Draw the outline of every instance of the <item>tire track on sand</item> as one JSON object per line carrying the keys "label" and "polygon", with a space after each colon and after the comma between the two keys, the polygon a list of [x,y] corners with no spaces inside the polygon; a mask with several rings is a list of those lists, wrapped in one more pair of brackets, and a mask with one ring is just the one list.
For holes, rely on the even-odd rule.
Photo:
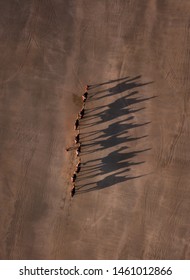
{"label": "tire track on sand", "polygon": [[179,126],[177,131],[178,131],[176,136],[172,142],[170,146],[169,152],[167,158],[163,161],[162,165],[164,166],[162,167],[166,167],[170,165],[173,159],[176,147],[182,134],[183,130],[186,117],[187,116],[183,113],[179,121]]}
{"label": "tire track on sand", "polygon": [[[29,32],[27,42],[26,41],[25,54],[23,55],[23,59],[15,72],[7,78],[2,81],[1,82],[1,83],[5,83],[9,82],[16,77],[19,73],[23,71],[26,60],[30,51],[31,41],[32,41],[35,30],[37,19],[37,18],[39,11],[40,5],[40,1],[36,1],[37,5],[35,5],[35,1],[33,1],[33,7],[31,9],[32,11],[30,16],[28,16],[33,18],[29,19],[29,22],[32,21],[31,27],[31,31]],[[33,11],[34,9],[34,13]]]}
{"label": "tire track on sand", "polygon": [[23,230],[25,223],[24,224],[25,219],[26,211],[23,211],[23,209],[27,209],[27,203],[28,205],[27,196],[29,189],[25,188],[27,181],[28,172],[33,160],[36,148],[33,148],[30,155],[28,159],[24,159],[27,157],[24,153],[23,158],[23,175],[18,183],[19,187],[19,189],[16,201],[14,207],[14,212],[8,228],[6,237],[7,257],[9,259],[11,259],[15,258],[15,252],[17,252],[17,258],[20,258],[22,254],[21,249],[18,248],[17,244],[22,236]]}

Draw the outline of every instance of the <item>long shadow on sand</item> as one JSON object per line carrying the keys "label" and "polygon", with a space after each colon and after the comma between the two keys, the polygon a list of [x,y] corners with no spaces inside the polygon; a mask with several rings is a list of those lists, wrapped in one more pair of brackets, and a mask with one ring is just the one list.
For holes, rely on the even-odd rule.
{"label": "long shadow on sand", "polygon": [[[92,123],[91,122],[88,126],[88,117],[87,115],[86,122],[86,127],[100,124],[100,123],[113,120],[124,115],[128,116],[131,114],[133,114],[145,109],[145,107],[143,107],[136,109],[131,108],[133,104],[134,105],[147,101],[156,97],[156,96],[149,97],[143,98],[138,97],[139,92],[135,91],[125,96],[119,98],[113,102],[109,104],[101,106],[90,111],[89,109],[88,113],[89,112],[91,117],[96,120],[97,117],[99,120]],[[97,114],[96,111],[99,110]],[[135,94],[137,97],[134,97]]]}
{"label": "long shadow on sand", "polygon": [[[105,90],[101,90],[90,95],[89,101],[93,99],[96,100],[102,100],[104,105],[98,106],[92,109],[86,108],[86,114],[84,119],[81,123],[82,154],[91,154],[93,159],[82,164],[81,172],[77,179],[77,194],[97,190],[104,188],[109,187],[118,183],[146,176],[143,174],[132,176],[131,166],[137,166],[144,163],[144,161],[138,161],[134,158],[141,153],[147,152],[151,148],[148,148],[133,150],[128,145],[134,141],[142,141],[140,140],[149,136],[145,134],[136,136],[139,127],[146,126],[151,122],[138,123],[134,121],[136,115],[141,111],[147,109],[144,107],[136,108],[138,104],[147,102],[151,99],[155,98],[155,96],[141,97],[138,91],[130,91],[136,88],[150,84],[153,82],[143,83],[139,82],[140,76],[132,78],[123,78],[118,80],[106,82],[94,85],[91,85],[91,89],[112,83],[116,81],[120,83],[114,86]],[[88,127],[94,127],[95,125],[97,129],[90,132],[83,133],[82,131]],[[119,98],[109,104],[109,97],[116,96],[120,93]],[[105,156],[97,158],[96,155],[100,155],[103,150]],[[87,183],[84,182],[88,179]],[[93,122],[88,122],[93,120]]]}
{"label": "long shadow on sand", "polygon": [[[94,89],[101,86],[117,82],[125,80],[129,78],[129,76],[128,76],[121,78],[117,79],[104,82],[90,85],[89,86],[90,89]],[[140,78],[142,76],[139,75],[138,77]]]}
{"label": "long shadow on sand", "polygon": [[[148,85],[154,82],[150,82],[142,83],[137,81],[141,78],[141,75],[138,76],[134,77],[135,78],[130,78],[128,77],[117,80],[115,81],[121,81],[121,80],[123,81],[119,83],[115,86],[108,88],[110,89],[105,89],[98,91],[91,95],[91,98],[101,99],[107,97],[121,93],[126,91],[129,90],[140,87]],[[103,83],[98,85],[98,86],[108,84],[112,82],[106,82],[108,83]],[[101,94],[105,92],[107,93],[104,95]]]}

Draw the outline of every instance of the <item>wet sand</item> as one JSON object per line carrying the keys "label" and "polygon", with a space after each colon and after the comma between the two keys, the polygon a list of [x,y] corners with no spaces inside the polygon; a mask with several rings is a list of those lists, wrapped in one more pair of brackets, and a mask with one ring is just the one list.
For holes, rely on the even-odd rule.
{"label": "wet sand", "polygon": [[[190,59],[189,55],[190,35],[189,23],[190,5],[189,1],[144,1],[105,0],[97,1],[58,1],[9,1],[0,2],[0,82],[1,86],[0,95],[0,211],[0,259],[190,259],[190,223],[189,219],[190,207],[190,157],[189,138],[190,134],[189,95],[190,82],[189,73]],[[76,181],[76,195],[70,199],[70,179],[77,161],[74,150],[66,152],[65,148],[73,145],[75,133],[73,129],[75,119],[82,105],[81,97],[85,84],[90,84],[89,97],[86,103],[85,116],[80,122],[81,152],[81,170]]]}

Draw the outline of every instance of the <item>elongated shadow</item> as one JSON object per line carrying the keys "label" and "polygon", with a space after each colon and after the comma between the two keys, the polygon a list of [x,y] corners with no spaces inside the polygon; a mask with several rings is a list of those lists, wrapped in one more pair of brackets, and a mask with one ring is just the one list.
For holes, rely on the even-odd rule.
{"label": "elongated shadow", "polygon": [[[94,84],[89,85],[90,90],[91,89],[94,89],[101,86],[113,83],[122,81],[127,79],[131,77],[128,76],[126,77],[125,77],[117,79],[104,82],[100,83]],[[139,78],[142,76],[138,76]]]}
{"label": "elongated shadow", "polygon": [[[92,85],[89,87],[93,89],[116,82],[117,84],[105,90],[105,88],[96,92],[91,96],[94,100],[105,99],[100,106],[90,109],[87,108],[85,117],[81,122],[81,130],[86,129],[89,127],[97,126],[96,130],[91,132],[91,131],[85,133],[81,132],[82,146],[82,154],[91,154],[93,159],[89,160],[82,164],[81,171],[77,178],[77,194],[84,193],[109,187],[125,181],[136,179],[143,177],[146,174],[141,174],[133,176],[131,173],[132,167],[136,168],[146,162],[143,160],[137,160],[139,154],[148,152],[152,148],[148,148],[133,150],[129,147],[130,143],[141,140],[149,136],[146,134],[137,136],[138,128],[149,125],[150,121],[139,123],[133,121],[135,115],[139,114],[139,112],[146,109],[146,107],[140,107],[136,105],[147,102],[156,97],[157,96],[141,96],[138,90],[132,91],[133,89],[147,86],[153,82],[142,83],[139,80],[142,76],[137,76],[133,78],[128,77]],[[116,96],[120,94],[119,98],[113,100],[115,101],[109,102],[111,96]],[[105,151],[104,156],[96,157],[104,151]],[[133,134],[133,130],[135,130],[135,137]],[[101,128],[98,127],[101,123]]]}
{"label": "elongated shadow", "polygon": [[96,98],[99,99],[100,99],[112,96],[113,94],[114,96],[118,94],[126,91],[129,90],[136,88],[145,86],[154,83],[152,82],[143,83],[131,82],[126,81],[122,83],[121,83],[114,87],[108,90],[108,93],[102,96]]}
{"label": "elongated shadow", "polygon": [[89,85],[90,90],[91,89],[94,89],[98,87],[114,83],[122,81],[128,82],[136,80],[141,78],[141,75],[138,75],[138,76],[131,78],[129,77],[131,76],[127,76],[122,78],[117,79],[104,82],[100,83],[94,84]]}
{"label": "elongated shadow", "polygon": [[97,125],[103,122],[110,121],[116,118],[120,117],[124,115],[128,116],[130,114],[134,114],[146,108],[144,107],[136,109],[131,109],[132,105],[134,105],[156,98],[156,96],[149,97],[145,98],[127,98],[127,95],[126,97],[122,97],[111,103],[106,106],[106,109],[96,114],[93,114],[93,118],[96,117],[100,120],[93,122],[91,122],[89,126],[96,125]]}
{"label": "elongated shadow", "polygon": [[84,185],[84,188],[86,187],[86,189],[80,189],[79,190],[79,194],[85,193],[93,191],[95,191],[109,187],[110,187],[119,183],[123,182],[140,178],[146,176],[147,174],[136,176],[118,176],[114,174],[113,175],[109,175],[103,179],[97,182],[96,186],[92,187],[89,186],[93,185],[93,183]]}
{"label": "elongated shadow", "polygon": [[[83,138],[81,139],[85,140],[85,143],[91,142],[89,144],[85,144],[83,145],[87,147],[96,144],[100,144],[105,141],[108,142],[112,140],[115,138],[121,137],[123,135],[127,135],[125,134],[129,132],[129,130],[140,127],[150,124],[150,122],[140,123],[141,124],[135,123],[128,123],[125,121],[119,121],[110,125],[105,129],[104,129],[97,131],[93,134],[87,136],[83,136]],[[98,136],[93,138],[92,137],[96,135],[96,134],[100,134],[100,133],[102,134]],[[130,139],[129,136],[125,136],[127,142],[127,139]],[[133,137],[132,138],[134,140],[138,140]],[[146,136],[141,136],[144,137]],[[87,139],[89,139],[90,137],[90,140]]]}
{"label": "elongated shadow", "polygon": [[142,135],[144,136],[136,137],[131,137],[127,136],[123,137],[118,137],[120,138],[113,136],[108,138],[108,139],[100,141],[93,142],[93,144],[89,146],[92,147],[94,147],[96,145],[100,145],[100,147],[99,148],[89,149],[85,152],[85,154],[89,154],[101,151],[114,146],[133,141],[135,141],[148,137],[148,135]]}

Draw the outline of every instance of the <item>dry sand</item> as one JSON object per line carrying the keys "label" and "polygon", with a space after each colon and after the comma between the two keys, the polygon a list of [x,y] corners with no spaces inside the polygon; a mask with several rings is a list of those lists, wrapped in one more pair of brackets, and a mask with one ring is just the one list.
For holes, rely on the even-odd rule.
{"label": "dry sand", "polygon": [[[87,1],[61,0],[47,1],[1,0],[0,5],[0,82],[1,86],[0,97],[0,186],[0,259],[190,259],[190,148],[189,144],[190,130],[189,100],[190,80],[190,2],[186,0],[157,1],[153,0],[105,0]],[[70,179],[76,163],[75,151],[66,152],[65,147],[73,145],[75,133],[73,127],[76,116],[81,107],[81,97],[86,83],[92,85],[86,105],[85,117],[81,120],[80,127],[82,146],[82,167],[76,182],[77,192],[73,199],[70,198]]]}

